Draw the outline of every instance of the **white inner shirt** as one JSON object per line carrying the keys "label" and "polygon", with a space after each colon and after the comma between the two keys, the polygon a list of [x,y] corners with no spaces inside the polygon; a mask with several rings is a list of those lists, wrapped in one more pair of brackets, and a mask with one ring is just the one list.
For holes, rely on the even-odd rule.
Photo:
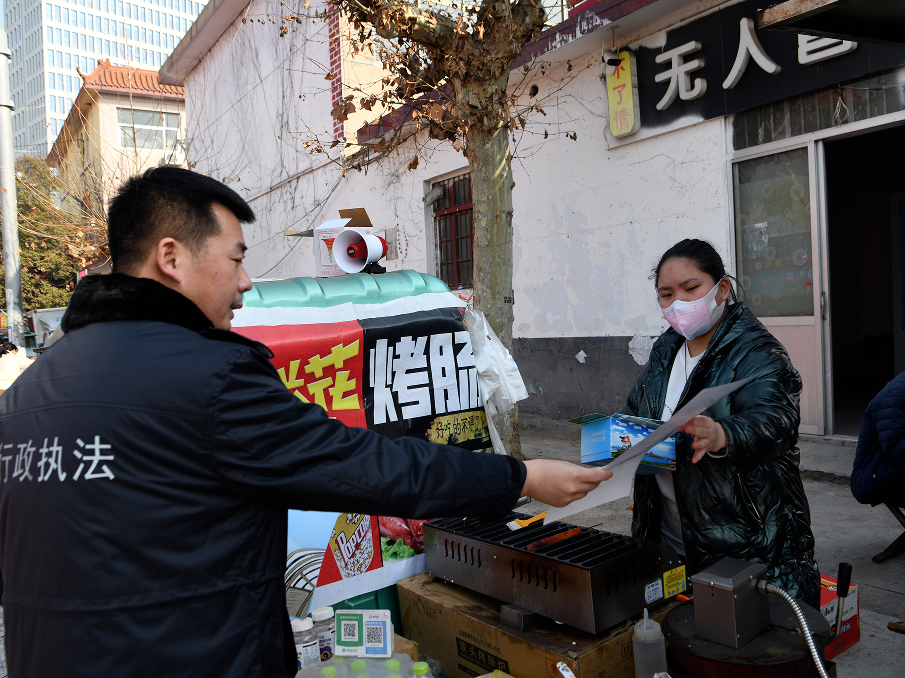
{"label": "white inner shirt", "polygon": [[[661,472],[654,474],[662,496],[661,529],[662,540],[674,548],[678,554],[684,555],[684,551],[681,534],[681,527],[673,480],[674,472]],[[664,406],[660,419],[665,421],[672,417],[686,385],[687,380],[702,357],[703,352],[695,357],[690,357],[686,343],[678,353],[673,364],[668,383]]]}

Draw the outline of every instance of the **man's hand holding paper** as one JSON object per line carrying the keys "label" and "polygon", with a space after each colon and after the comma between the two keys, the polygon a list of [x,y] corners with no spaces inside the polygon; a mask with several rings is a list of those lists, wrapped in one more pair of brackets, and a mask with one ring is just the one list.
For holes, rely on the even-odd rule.
{"label": "man's hand holding paper", "polygon": [[554,507],[564,507],[577,500],[581,499],[600,485],[600,483],[613,477],[613,472],[599,467],[588,467],[564,461],[535,459],[526,462],[527,474],[521,496],[528,496]]}

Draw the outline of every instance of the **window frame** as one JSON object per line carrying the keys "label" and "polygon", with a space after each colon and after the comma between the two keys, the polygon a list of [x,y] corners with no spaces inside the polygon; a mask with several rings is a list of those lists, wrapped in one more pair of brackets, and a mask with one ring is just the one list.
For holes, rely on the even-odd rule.
{"label": "window frame", "polygon": [[[144,109],[136,109],[117,107],[117,121],[119,146],[125,150],[139,152],[155,152],[168,153],[180,142],[182,121],[180,114],[167,111]],[[134,139],[138,137],[138,131],[157,130],[161,139],[162,147],[150,146],[143,144],[135,143]],[[140,113],[158,117],[159,124],[155,125],[143,124],[135,124],[135,115]],[[134,133],[133,144],[126,143],[125,131]],[[169,116],[176,116],[176,126],[168,125]],[[168,132],[174,132],[172,143],[168,142]]]}
{"label": "window frame", "polygon": [[[470,176],[470,171],[458,174],[431,182],[431,189],[443,185],[445,193],[444,198],[433,203],[431,214],[437,254],[437,275],[452,289],[472,289],[474,276],[473,261],[473,213],[474,209]],[[466,179],[465,197],[463,202],[456,203],[456,184]],[[468,232],[466,236],[457,235],[460,216],[467,216]],[[442,238],[441,220],[450,218],[450,237]],[[469,257],[460,257],[459,241],[467,239]],[[469,273],[467,281],[460,279],[460,268],[461,264],[467,264]],[[451,259],[444,259],[443,243],[450,243]],[[452,273],[448,280],[444,275],[444,266],[450,266]],[[437,207],[445,203],[447,207]]]}

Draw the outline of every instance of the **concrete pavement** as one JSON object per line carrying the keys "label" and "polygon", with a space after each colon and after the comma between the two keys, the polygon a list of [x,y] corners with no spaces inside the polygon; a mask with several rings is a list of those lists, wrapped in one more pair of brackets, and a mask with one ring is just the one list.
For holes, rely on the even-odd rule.
{"label": "concrete pavement", "polygon": [[[822,573],[835,576],[840,560],[853,565],[852,581],[858,584],[860,596],[861,640],[835,659],[838,678],[898,678],[905,674],[902,663],[905,658],[905,635],[889,631],[886,623],[905,618],[905,553],[877,565],[870,560],[902,533],[902,527],[884,506],[873,508],[858,503],[852,496],[848,486],[855,450],[853,439],[805,436],[800,444],[802,476],[812,515],[812,527],[816,542],[816,557]],[[579,427],[575,424],[524,415],[521,419],[522,450],[528,458],[564,459],[577,462],[580,458]],[[630,534],[631,515],[626,498],[571,516],[569,522],[622,534]],[[533,502],[519,510],[535,514],[547,508],[538,502]]]}

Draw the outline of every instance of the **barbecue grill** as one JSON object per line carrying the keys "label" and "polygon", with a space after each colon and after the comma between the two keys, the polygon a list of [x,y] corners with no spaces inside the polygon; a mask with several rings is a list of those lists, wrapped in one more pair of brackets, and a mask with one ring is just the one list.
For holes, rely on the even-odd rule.
{"label": "barbecue grill", "polygon": [[[597,634],[666,601],[664,575],[684,564],[673,549],[667,545],[559,522],[543,525],[539,523],[513,531],[506,526],[510,521],[531,516],[514,512],[499,520],[463,519],[439,519],[424,524],[424,544],[428,570],[432,575],[591,633]],[[685,585],[683,568],[680,581]]]}

